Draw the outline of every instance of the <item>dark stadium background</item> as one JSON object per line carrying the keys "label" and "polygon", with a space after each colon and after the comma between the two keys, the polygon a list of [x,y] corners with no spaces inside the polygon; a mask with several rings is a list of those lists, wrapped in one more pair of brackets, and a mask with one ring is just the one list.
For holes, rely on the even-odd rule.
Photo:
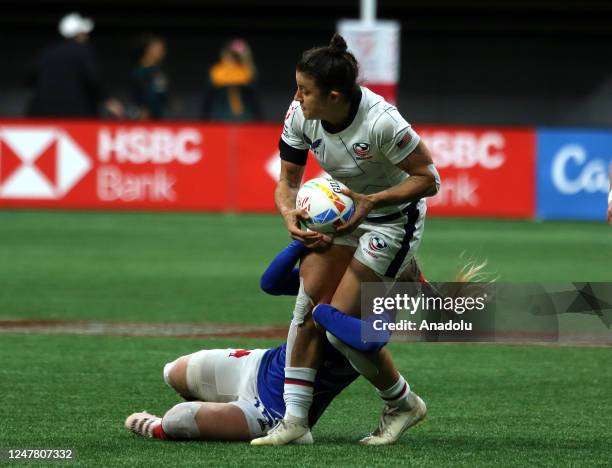
{"label": "dark stadium background", "polygon": [[[164,443],[135,436],[124,429],[125,417],[143,409],[160,415],[181,400],[162,380],[163,364],[199,349],[276,347],[285,337],[295,298],[266,296],[260,289],[260,274],[290,239],[272,203],[273,177],[263,168],[276,151],[278,131],[294,89],[293,67],[303,49],[328,42],[338,19],[359,17],[358,0],[86,0],[80,1],[0,0],[0,169],[6,170],[4,148],[9,131],[57,133],[81,146],[87,159],[96,164],[64,198],[49,200],[5,198],[6,179],[0,181],[0,465],[9,448],[75,449],[74,463],[87,466],[363,466],[609,466],[612,429],[611,338],[605,343],[390,343],[395,362],[429,406],[426,423],[408,432],[397,444],[372,450],[355,442],[375,428],[381,406],[370,385],[361,378],[334,402],[312,432],[317,444],[258,451],[243,443]],[[483,219],[483,202],[467,218],[430,216],[417,257],[429,281],[450,281],[464,263],[487,261],[486,276],[500,282],[577,284],[612,281],[612,226],[605,224],[612,142],[612,1],[523,1],[379,0],[377,17],[402,21],[400,110],[416,126],[443,130],[453,145],[461,132],[474,141],[489,132],[502,139],[507,163],[497,170],[461,166],[461,156],[474,157],[474,147],[457,144],[444,184],[468,174],[481,186],[490,218]],[[58,39],[57,22],[69,11],[79,11],[97,22],[92,35],[103,77],[114,94],[127,98],[131,40],[145,32],[164,35],[170,48],[166,64],[173,92],[184,105],[168,118],[197,120],[206,73],[224,41],[239,35],[251,42],[259,71],[267,125],[231,125],[227,133],[217,133],[216,125],[197,122],[159,124],[162,129],[197,131],[222,149],[196,166],[102,162],[97,147],[101,127],[154,130],[158,122],[100,122],[20,120],[30,94],[25,83],[28,67],[42,47]],[[182,187],[202,186],[201,202],[227,195],[225,212],[180,212],[176,206],[99,201],[96,182],[101,162],[127,174],[148,175],[160,168],[183,176]],[[589,173],[577,194],[563,194],[547,180],[537,181],[536,173],[550,175],[553,157],[569,144],[584,149],[584,164],[572,164],[573,177]],[[268,213],[235,213],[236,191],[254,180],[255,189],[244,196],[269,200]],[[241,179],[215,170],[222,168],[244,169]],[[508,215],[508,207],[525,209],[519,220]]]}
{"label": "dark stadium background", "polygon": [[[541,0],[459,1],[428,0],[424,1],[380,0],[378,4],[378,17],[401,20],[402,30],[400,95],[399,106],[415,122],[426,123],[594,126],[612,126],[612,3],[605,1],[545,1]],[[327,43],[339,18],[358,18],[358,0],[259,0],[176,0],[94,0],[75,2],[32,0],[5,0],[0,5],[0,116],[21,116],[29,92],[24,84],[27,64],[44,45],[59,37],[56,29],[59,18],[68,11],[75,10],[94,18],[96,25],[92,38],[97,51],[102,74],[111,89],[120,96],[126,94],[130,43],[139,33],[150,32],[166,36],[169,47],[167,66],[171,80],[171,90],[184,106],[168,117],[191,119],[198,117],[202,86],[207,72],[223,42],[231,37],[242,36],[251,43],[260,73],[260,85],[266,121],[277,121],[283,116],[293,88],[293,67],[301,51],[308,47]]]}

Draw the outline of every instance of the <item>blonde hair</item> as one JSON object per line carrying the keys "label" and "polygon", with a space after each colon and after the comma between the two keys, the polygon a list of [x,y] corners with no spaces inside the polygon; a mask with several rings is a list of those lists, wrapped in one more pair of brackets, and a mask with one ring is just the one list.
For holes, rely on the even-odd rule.
{"label": "blonde hair", "polygon": [[[491,276],[491,273],[486,271],[485,269],[489,262],[486,259],[480,262],[474,260],[470,260],[464,263],[455,274],[454,281],[459,283],[476,282],[485,282],[483,283],[495,282],[497,278]],[[463,258],[464,254],[460,257]]]}

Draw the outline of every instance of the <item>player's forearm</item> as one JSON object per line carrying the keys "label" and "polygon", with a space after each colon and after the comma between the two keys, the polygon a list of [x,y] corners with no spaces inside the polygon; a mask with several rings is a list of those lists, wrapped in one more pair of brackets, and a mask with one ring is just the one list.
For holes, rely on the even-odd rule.
{"label": "player's forearm", "polygon": [[435,195],[438,189],[435,177],[431,175],[422,174],[424,175],[412,175],[401,183],[384,191],[366,196],[373,204],[374,208],[388,206],[399,205]]}
{"label": "player's forearm", "polygon": [[278,210],[283,217],[288,211],[295,209],[295,204],[299,187],[299,183],[292,183],[286,179],[281,179],[278,183],[275,192],[275,203]]}

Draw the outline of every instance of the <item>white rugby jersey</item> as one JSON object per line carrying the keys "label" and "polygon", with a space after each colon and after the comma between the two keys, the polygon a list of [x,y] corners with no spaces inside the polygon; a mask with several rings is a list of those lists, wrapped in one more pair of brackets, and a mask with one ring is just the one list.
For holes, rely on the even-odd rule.
{"label": "white rugby jersey", "polygon": [[[293,101],[287,113],[281,138],[290,147],[300,150],[310,149],[323,169],[334,178],[340,181],[357,193],[370,194],[385,190],[405,180],[410,175],[395,166],[414,150],[420,141],[420,137],[405,120],[394,106],[388,103],[380,96],[361,86],[362,95],[356,115],[348,127],[336,133],[330,133],[323,128],[320,120],[305,120],[299,102]],[[374,216],[397,212],[398,206],[388,206],[373,210],[370,214]],[[399,208],[409,205],[404,203]]]}

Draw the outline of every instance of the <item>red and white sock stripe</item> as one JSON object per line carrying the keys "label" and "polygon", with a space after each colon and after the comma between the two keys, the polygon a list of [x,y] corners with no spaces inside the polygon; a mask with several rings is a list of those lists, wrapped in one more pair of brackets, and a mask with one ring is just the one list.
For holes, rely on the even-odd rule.
{"label": "red and white sock stripe", "polygon": [[394,385],[383,391],[377,389],[377,392],[382,399],[390,406],[402,406],[407,403],[407,398],[410,393],[410,387],[404,378],[400,374],[398,381]]}
{"label": "red and white sock stripe", "polygon": [[285,367],[284,398],[286,409],[285,417],[290,417],[302,419],[307,419],[309,410],[312,403],[314,384],[317,369],[292,367]]}

